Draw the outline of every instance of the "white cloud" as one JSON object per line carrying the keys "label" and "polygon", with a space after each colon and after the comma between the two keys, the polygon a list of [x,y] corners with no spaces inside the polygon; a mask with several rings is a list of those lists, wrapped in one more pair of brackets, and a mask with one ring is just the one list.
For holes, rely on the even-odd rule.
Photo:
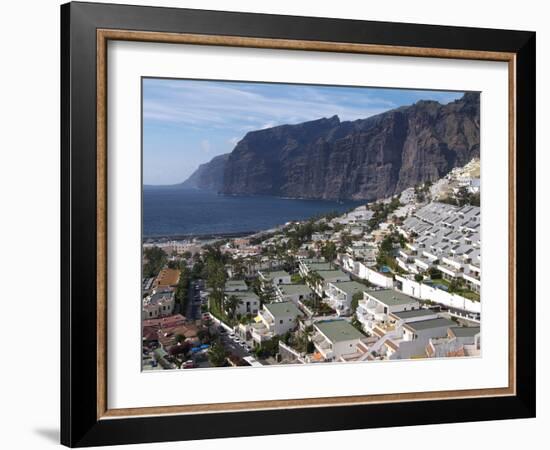
{"label": "white cloud", "polygon": [[201,150],[206,153],[209,153],[211,149],[210,142],[209,140],[205,139],[201,141]]}
{"label": "white cloud", "polygon": [[336,104],[334,96],[326,96],[311,88],[302,88],[287,96],[266,95],[260,91],[251,91],[242,86],[213,84],[199,81],[187,81],[183,83],[162,81],[157,83],[151,82],[146,87],[146,95],[144,99],[144,118],[150,120],[184,125],[205,126],[222,129],[250,130],[288,123],[296,123],[326,117],[330,117],[336,114],[343,120],[354,120],[367,117],[384,111],[396,105],[384,100],[370,99],[368,95],[360,97],[343,94]]}

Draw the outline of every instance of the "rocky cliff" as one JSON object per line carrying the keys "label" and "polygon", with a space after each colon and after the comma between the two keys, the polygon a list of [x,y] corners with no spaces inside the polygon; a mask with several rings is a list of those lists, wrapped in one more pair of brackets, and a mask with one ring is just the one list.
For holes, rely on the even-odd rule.
{"label": "rocky cliff", "polygon": [[210,162],[200,165],[190,177],[181,184],[183,188],[207,190],[218,192],[223,189],[223,184],[225,165],[230,154],[223,154],[213,158]]}
{"label": "rocky cliff", "polygon": [[[398,108],[369,118],[350,122],[341,122],[337,116],[294,125],[285,125],[248,133],[223,160],[209,162],[199,175],[200,185],[231,195],[270,195],[303,198],[334,199],[359,199],[372,200],[389,196],[424,181],[439,179],[456,166],[462,166],[479,154],[479,94],[469,93],[446,106],[433,101],[420,101],[410,106]],[[221,174],[223,164],[223,176],[215,180],[215,175]]]}

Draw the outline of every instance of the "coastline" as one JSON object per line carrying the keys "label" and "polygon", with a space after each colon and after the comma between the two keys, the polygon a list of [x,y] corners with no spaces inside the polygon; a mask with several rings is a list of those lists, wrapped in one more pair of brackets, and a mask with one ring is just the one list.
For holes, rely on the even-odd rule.
{"label": "coastline", "polygon": [[204,241],[234,238],[253,236],[269,233],[275,231],[281,227],[276,227],[265,230],[253,230],[238,232],[212,233],[196,234],[191,233],[189,234],[161,235],[147,236],[143,236],[142,243],[155,242],[175,241],[182,240],[195,240]]}

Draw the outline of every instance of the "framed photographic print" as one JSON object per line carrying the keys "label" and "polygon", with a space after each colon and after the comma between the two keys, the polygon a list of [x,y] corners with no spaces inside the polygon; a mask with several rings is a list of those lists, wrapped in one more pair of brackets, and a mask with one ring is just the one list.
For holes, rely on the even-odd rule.
{"label": "framed photographic print", "polygon": [[69,2],[61,7],[62,37],[62,443],[70,447],[533,417],[535,413],[535,276],[532,250],[535,246],[535,33],[529,32]]}

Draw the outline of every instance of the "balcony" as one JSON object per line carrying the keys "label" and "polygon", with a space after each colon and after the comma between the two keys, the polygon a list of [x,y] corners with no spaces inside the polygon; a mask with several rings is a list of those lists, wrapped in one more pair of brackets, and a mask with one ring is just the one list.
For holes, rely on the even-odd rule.
{"label": "balcony", "polygon": [[272,316],[267,313],[263,310],[260,310],[258,313],[262,320],[266,325],[266,326],[270,327],[274,324]]}
{"label": "balcony", "polygon": [[250,332],[251,336],[253,340],[260,344],[274,337],[274,333],[269,330],[263,323],[255,324],[251,325]]}
{"label": "balcony", "polygon": [[437,269],[439,270],[450,277],[454,278],[458,278],[462,276],[462,272],[461,269],[458,269],[450,265],[442,263],[442,264],[437,265]]}
{"label": "balcony", "polygon": [[332,349],[332,345],[319,333],[316,333],[311,339],[315,347],[320,354],[326,359],[330,359],[335,355]]}

